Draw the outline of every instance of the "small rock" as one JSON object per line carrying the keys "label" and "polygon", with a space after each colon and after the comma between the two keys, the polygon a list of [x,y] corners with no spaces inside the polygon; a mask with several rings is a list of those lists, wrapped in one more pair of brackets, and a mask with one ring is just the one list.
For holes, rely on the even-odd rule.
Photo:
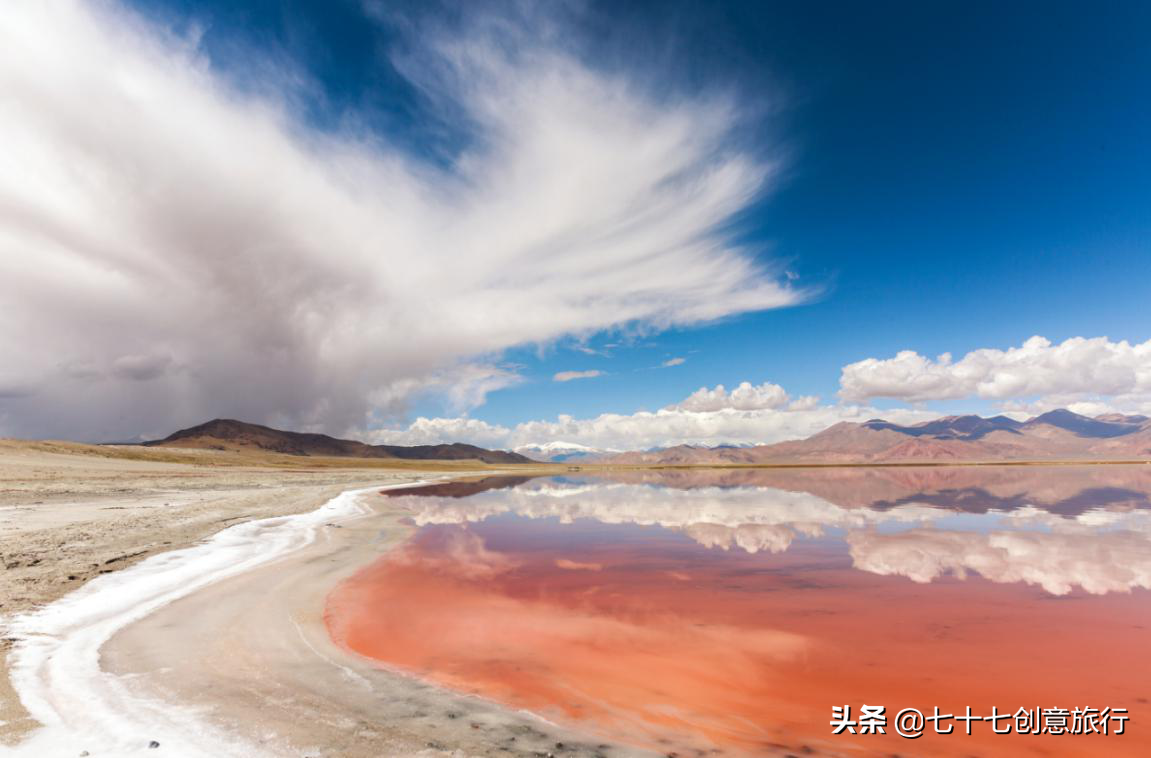
{"label": "small rock", "polygon": [[148,743],[148,748],[153,749],[159,748],[161,744],[157,741],[153,740]]}

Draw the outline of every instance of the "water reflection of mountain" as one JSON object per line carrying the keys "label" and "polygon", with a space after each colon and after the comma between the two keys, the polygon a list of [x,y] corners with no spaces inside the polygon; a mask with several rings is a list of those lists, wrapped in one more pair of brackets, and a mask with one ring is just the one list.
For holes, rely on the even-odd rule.
{"label": "water reflection of mountain", "polygon": [[[782,553],[799,537],[817,537],[839,529],[855,566],[872,573],[903,576],[917,582],[930,582],[946,575],[962,577],[971,571],[995,582],[1027,582],[1059,595],[1079,587],[1093,594],[1151,587],[1151,471],[1134,467],[975,467],[961,470],[883,469],[861,470],[819,469],[795,470],[631,471],[578,480],[514,477],[495,477],[388,493],[395,503],[409,511],[416,524],[469,524],[502,515],[569,522],[588,518],[602,523],[649,525],[674,530],[711,549]],[[962,530],[940,528],[938,521],[959,515],[974,521]]]}
{"label": "water reflection of mountain", "polygon": [[[594,481],[650,485],[679,490],[754,488],[808,493],[845,508],[863,507],[883,511],[910,505],[926,505],[959,513],[979,514],[1011,511],[1026,507],[1038,508],[1057,515],[1076,516],[1098,507],[1151,508],[1151,466],[1095,466],[1005,466],[757,469],[639,470],[607,472],[596,476]],[[462,498],[490,490],[516,488],[534,479],[526,476],[495,476],[426,486],[416,490],[388,490],[388,495]],[[571,483],[590,480],[586,478],[562,480]]]}
{"label": "water reflection of mountain", "polygon": [[[1026,493],[1001,497],[980,488],[971,488],[962,490],[944,490],[933,493],[920,493],[892,501],[876,501],[867,507],[878,510],[887,510],[911,503],[926,504],[958,512],[973,513],[986,513],[994,511],[1010,511],[1029,506],[1034,507],[1039,503]],[[1111,506],[1122,506],[1142,508],[1151,507],[1147,493],[1120,487],[1090,487],[1070,496],[1048,504],[1040,504],[1044,511],[1058,515],[1069,516],[1079,515],[1092,509]]]}
{"label": "water reflection of mountain", "polygon": [[493,476],[474,479],[456,480],[437,484],[427,485],[414,489],[387,489],[380,492],[387,497],[408,496],[461,498],[492,490],[507,489],[515,487],[530,481],[534,477],[528,476]]}
{"label": "water reflection of mountain", "polygon": [[1028,505],[1067,514],[1079,513],[1096,505],[1126,503],[1132,507],[1151,506],[1151,465],[1038,466],[1018,465],[1012,466],[886,467],[759,469],[634,470],[613,472],[603,475],[612,481],[653,484],[684,489],[751,486],[808,492],[845,507],[884,508],[914,502],[931,504],[963,512],[980,513],[995,510],[1009,510]]}

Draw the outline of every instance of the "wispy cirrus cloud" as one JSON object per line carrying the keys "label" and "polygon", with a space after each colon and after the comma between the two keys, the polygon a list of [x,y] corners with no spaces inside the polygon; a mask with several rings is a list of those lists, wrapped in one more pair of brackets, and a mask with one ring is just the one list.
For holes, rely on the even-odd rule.
{"label": "wispy cirrus cloud", "polygon": [[683,357],[673,357],[661,363],[660,367],[667,368],[683,365],[687,359]]}
{"label": "wispy cirrus cloud", "polygon": [[553,381],[558,382],[568,382],[574,380],[593,378],[603,376],[604,372],[600,370],[586,370],[582,371],[569,371],[559,372],[553,375]]}
{"label": "wispy cirrus cloud", "polygon": [[382,133],[316,131],[277,92],[277,72],[262,68],[269,81],[239,90],[213,69],[195,40],[149,24],[113,2],[15,0],[6,4],[0,34],[0,227],[0,355],[19,357],[4,368],[0,434],[98,439],[151,436],[216,415],[343,433],[397,415],[414,392],[459,375],[458,404],[474,403],[510,378],[468,366],[491,366],[510,347],[633,325],[652,330],[797,303],[805,295],[733,241],[729,223],[770,185],[774,167],[733,132],[745,115],[738,98],[681,91],[649,72],[591,67],[542,16],[487,16],[450,30],[411,25],[396,61],[439,122],[466,136],[450,161],[433,160]]}

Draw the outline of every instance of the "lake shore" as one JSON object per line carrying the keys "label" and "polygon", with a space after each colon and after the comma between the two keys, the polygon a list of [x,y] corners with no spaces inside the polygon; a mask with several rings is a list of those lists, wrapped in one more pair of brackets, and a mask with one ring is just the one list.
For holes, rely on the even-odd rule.
{"label": "lake shore", "polygon": [[[5,621],[55,602],[94,579],[121,571],[153,556],[194,545],[237,523],[310,512],[345,490],[367,487],[387,486],[472,473],[463,465],[387,468],[377,466],[337,468],[302,460],[297,466],[261,465],[263,461],[216,455],[211,451],[144,451],[130,448],[106,449],[82,445],[0,441],[0,572],[0,615]],[[39,725],[21,704],[11,684],[7,659],[16,639],[6,632],[0,650],[0,746],[17,744]]]}
{"label": "lake shore", "polygon": [[[179,705],[197,727],[206,725],[224,742],[219,757],[234,743],[242,755],[343,756],[418,755],[516,755],[627,756],[652,754],[599,741],[481,699],[454,693],[355,656],[330,641],[323,619],[325,600],[335,585],[409,537],[413,527],[374,490],[418,482],[504,474],[516,477],[555,473],[569,467],[540,465],[509,469],[463,463],[383,465],[379,463],[234,454],[205,450],[163,450],[0,441],[0,620],[53,604],[98,577],[115,576],[147,559],[199,545],[235,525],[311,513],[348,490],[367,489],[362,506],[315,525],[315,538],[296,550],[158,606],[99,644],[99,667],[141,702]],[[11,684],[7,658],[15,639],[6,631],[0,655],[0,755],[27,738],[40,725],[23,708]],[[686,474],[727,477],[755,472],[751,467],[691,467]],[[584,473],[612,473],[621,478],[645,475],[646,467],[583,467]],[[130,736],[142,750],[157,736],[144,727]]]}
{"label": "lake shore", "polygon": [[118,634],[102,651],[106,670],[170,701],[210,715],[210,722],[240,748],[236,755],[311,756],[535,756],[552,754],[585,758],[636,758],[655,754],[607,744],[489,701],[437,687],[344,650],[330,639],[324,618],[326,599],[334,586],[406,540],[415,527],[383,497],[371,492],[359,496],[369,511],[325,524],[314,543],[277,561],[227,579],[163,607]]}

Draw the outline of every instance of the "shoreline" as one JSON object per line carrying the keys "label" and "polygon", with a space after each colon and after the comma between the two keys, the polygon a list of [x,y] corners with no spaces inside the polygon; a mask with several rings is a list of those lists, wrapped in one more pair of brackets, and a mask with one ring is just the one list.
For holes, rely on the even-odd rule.
{"label": "shoreline", "polygon": [[204,542],[233,525],[309,512],[348,489],[490,473],[488,466],[383,467],[301,468],[285,470],[254,465],[215,465],[221,457],[210,451],[195,451],[177,461],[110,457],[94,446],[59,446],[0,440],[0,755],[5,755],[40,725],[28,714],[11,685],[7,656],[18,640],[6,630],[19,616],[44,609],[96,581],[106,581],[141,562]]}
{"label": "shoreline", "polygon": [[416,529],[382,497],[367,496],[372,512],[343,521],[335,528],[324,529],[317,542],[276,562],[213,585],[163,608],[114,637],[105,650],[106,667],[113,673],[199,711],[208,711],[223,730],[259,747],[246,755],[364,758],[424,756],[537,756],[550,754],[586,758],[653,758],[661,753],[622,748],[485,699],[440,687],[344,649],[330,638],[325,620],[326,600],[332,588],[400,544]]}
{"label": "shoreline", "polygon": [[[206,719],[228,736],[205,752],[212,755],[403,756],[539,755],[563,743],[563,756],[653,756],[639,749],[603,744],[533,716],[423,682],[410,673],[391,670],[342,649],[328,637],[322,615],[328,590],[404,539],[413,529],[388,510],[385,498],[376,498],[370,513],[348,513],[295,551],[196,587],[129,620],[88,651],[88,675],[102,668],[140,715],[155,705],[164,719],[194,728]],[[180,739],[141,727],[128,736],[129,744],[110,753],[77,744],[57,751],[13,746],[37,727],[10,690],[6,654],[13,641],[10,623],[95,586],[114,584],[143,564],[207,545],[238,527],[258,529],[260,520],[280,521],[318,513],[316,508],[349,489],[415,486],[429,478],[448,481],[503,475],[531,477],[576,471],[590,475],[649,470],[861,469],[1144,465],[1145,461],[952,462],[863,464],[612,465],[440,466],[356,469],[352,460],[343,468],[300,459],[298,469],[229,464],[213,465],[31,449],[13,458],[11,442],[0,446],[0,566],[0,694],[0,755],[126,755],[157,741],[176,750]],[[215,451],[191,451],[195,459],[216,460]]]}
{"label": "shoreline", "polygon": [[[539,755],[565,743],[564,755],[646,756],[650,753],[616,749],[491,702],[446,690],[349,654],[329,640],[323,617],[325,595],[335,584],[405,538],[410,531],[379,497],[371,514],[348,511],[340,520],[315,508],[339,493],[371,483],[366,492],[427,481],[541,472],[482,466],[424,471],[409,466],[399,470],[273,471],[231,468],[224,470],[163,462],[109,460],[34,451],[30,459],[14,461],[0,449],[0,527],[20,549],[19,566],[2,575],[8,586],[22,589],[4,596],[3,621],[18,688],[47,728],[26,712],[9,685],[6,654],[0,672],[0,755],[131,755],[157,742],[171,754],[352,756]],[[145,605],[131,589],[114,615],[123,623],[95,624],[67,659],[50,654],[60,628],[33,628],[27,619],[45,620],[112,587],[127,586],[153,569],[249,531],[298,518],[312,518],[316,538],[295,551],[177,591],[178,597],[152,596]],[[120,725],[114,740],[71,739],[67,714]],[[29,686],[39,666],[55,663],[55,684]],[[90,569],[89,576],[66,575],[79,563]],[[193,748],[177,733],[182,729],[197,736]],[[93,708],[92,685],[101,693]]]}
{"label": "shoreline", "polygon": [[[181,706],[161,704],[132,695],[124,683],[109,675],[100,665],[101,649],[115,634],[167,605],[218,582],[287,556],[315,541],[317,529],[363,512],[362,495],[376,488],[345,491],[311,512],[250,521],[225,528],[203,543],[154,556],[126,570],[102,576],[57,601],[7,620],[6,632],[16,639],[9,654],[10,679],[31,717],[40,724],[12,751],[16,755],[91,751],[125,756],[148,748],[151,742],[170,745],[182,755],[250,755],[250,748],[212,734],[205,724],[181,717]],[[148,741],[128,735],[149,734]],[[152,722],[140,717],[149,712]]]}
{"label": "shoreline", "polygon": [[326,596],[338,583],[402,543],[415,529],[381,497],[362,495],[369,509],[320,530],[317,541],[279,560],[233,576],[162,607],[114,636],[102,652],[107,670],[143,691],[159,693],[165,702],[178,702],[198,713],[207,713],[223,733],[244,746],[236,755],[377,757],[384,756],[537,756],[555,752],[574,757],[649,758],[658,753],[612,745],[475,696],[449,690],[345,650],[330,638],[324,618]]}
{"label": "shoreline", "polygon": [[787,461],[756,463],[714,463],[692,464],[661,463],[639,464],[613,464],[609,463],[567,464],[568,468],[591,472],[600,471],[626,470],[702,469],[818,469],[891,468],[952,468],[975,467],[1031,467],[1128,466],[1151,465],[1151,459],[1063,459],[1041,460],[1005,460],[935,461],[831,462],[791,462]]}

